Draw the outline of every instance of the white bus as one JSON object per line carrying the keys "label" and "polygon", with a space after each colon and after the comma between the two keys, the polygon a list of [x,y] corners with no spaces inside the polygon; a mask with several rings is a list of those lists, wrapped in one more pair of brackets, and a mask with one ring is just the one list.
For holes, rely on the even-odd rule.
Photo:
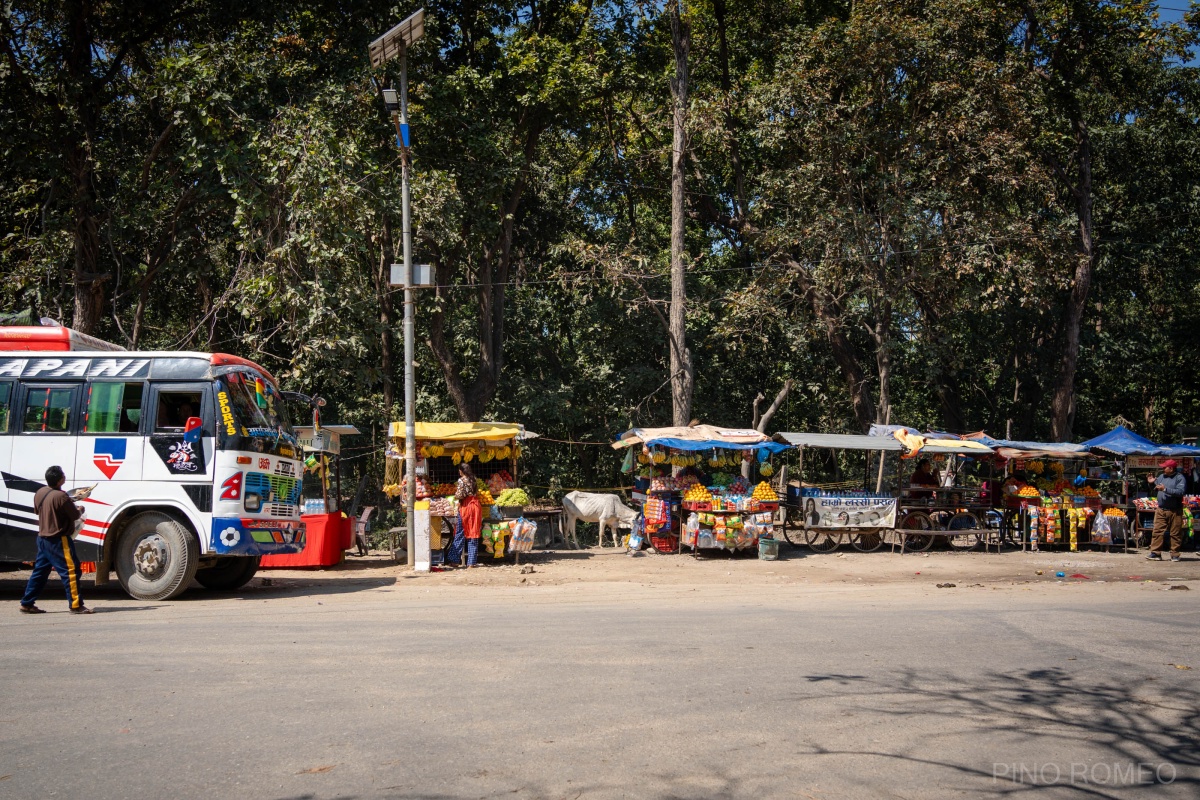
{"label": "white bus", "polygon": [[77,540],[80,560],[96,562],[96,583],[105,584],[114,570],[125,592],[138,599],[166,600],[184,591],[194,577],[203,587],[234,590],[253,578],[261,555],[299,552],[305,543],[300,504],[303,457],[276,383],[268,371],[245,359],[219,353],[76,351],[66,329],[0,328],[0,562],[29,562],[36,556],[37,519],[31,503],[49,465],[60,465],[66,474],[66,490],[94,487],[83,503],[86,519]]}

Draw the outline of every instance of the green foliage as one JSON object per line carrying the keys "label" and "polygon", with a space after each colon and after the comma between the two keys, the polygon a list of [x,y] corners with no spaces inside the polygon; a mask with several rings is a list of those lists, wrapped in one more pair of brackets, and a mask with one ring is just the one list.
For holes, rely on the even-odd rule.
{"label": "green foliage", "polygon": [[[710,422],[747,425],[755,398],[796,382],[771,429],[854,430],[890,410],[893,423],[1045,436],[1064,334],[1064,310],[1077,262],[1077,121],[1091,133],[1096,255],[1076,383],[1075,430],[1092,435],[1123,415],[1152,437],[1197,420],[1197,380],[1188,360],[1200,331],[1196,231],[1200,213],[1200,79],[1186,62],[1197,28],[1159,24],[1149,3],[945,0],[862,3],[699,0],[685,5],[692,29],[688,195],[688,337],[696,368],[695,415]],[[400,297],[388,284],[389,264],[401,260],[400,157],[377,90],[398,78],[397,65],[371,70],[366,44],[416,6],[308,0],[246,4],[194,0],[156,3],[9,3],[0,21],[0,309],[35,308],[129,347],[219,349],[259,360],[292,388],[329,397],[325,419],[356,423],[366,436],[347,443],[346,486],[377,485],[384,427],[400,415]],[[669,281],[670,32],[657,3],[427,3],[427,37],[409,53],[415,261],[435,264],[440,288],[418,293],[418,417],[433,420],[479,417],[520,421],[546,437],[529,445],[523,478],[535,487],[621,486],[617,454],[603,445],[631,424],[663,424],[670,416],[665,320]]]}

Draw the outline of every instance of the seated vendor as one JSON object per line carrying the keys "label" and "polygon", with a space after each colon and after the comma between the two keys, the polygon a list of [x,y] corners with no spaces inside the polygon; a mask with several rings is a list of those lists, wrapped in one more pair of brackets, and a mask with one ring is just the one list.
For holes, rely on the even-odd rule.
{"label": "seated vendor", "polygon": [[909,483],[910,487],[909,496],[914,499],[931,499],[936,494],[931,490],[911,488],[916,486],[929,487],[937,487],[940,483],[940,479],[937,473],[933,468],[928,458],[921,458],[916,469],[910,478]]}

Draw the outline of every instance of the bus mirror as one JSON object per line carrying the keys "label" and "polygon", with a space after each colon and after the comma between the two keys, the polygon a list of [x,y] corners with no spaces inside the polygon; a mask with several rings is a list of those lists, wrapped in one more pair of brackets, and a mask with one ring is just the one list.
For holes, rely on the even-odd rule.
{"label": "bus mirror", "polygon": [[185,441],[194,444],[200,440],[202,432],[202,421],[200,417],[188,417],[185,424],[184,435]]}

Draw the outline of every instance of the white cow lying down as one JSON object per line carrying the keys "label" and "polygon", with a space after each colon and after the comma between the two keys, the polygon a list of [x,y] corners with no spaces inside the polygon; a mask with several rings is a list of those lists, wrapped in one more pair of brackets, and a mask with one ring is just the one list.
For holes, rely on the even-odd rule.
{"label": "white cow lying down", "polygon": [[576,533],[576,523],[580,521],[599,523],[599,546],[603,546],[605,528],[611,528],[614,546],[619,545],[619,536],[618,527],[631,527],[639,512],[624,505],[617,495],[572,491],[563,497],[563,505],[565,520],[564,533],[570,543],[578,549],[579,545]]}

